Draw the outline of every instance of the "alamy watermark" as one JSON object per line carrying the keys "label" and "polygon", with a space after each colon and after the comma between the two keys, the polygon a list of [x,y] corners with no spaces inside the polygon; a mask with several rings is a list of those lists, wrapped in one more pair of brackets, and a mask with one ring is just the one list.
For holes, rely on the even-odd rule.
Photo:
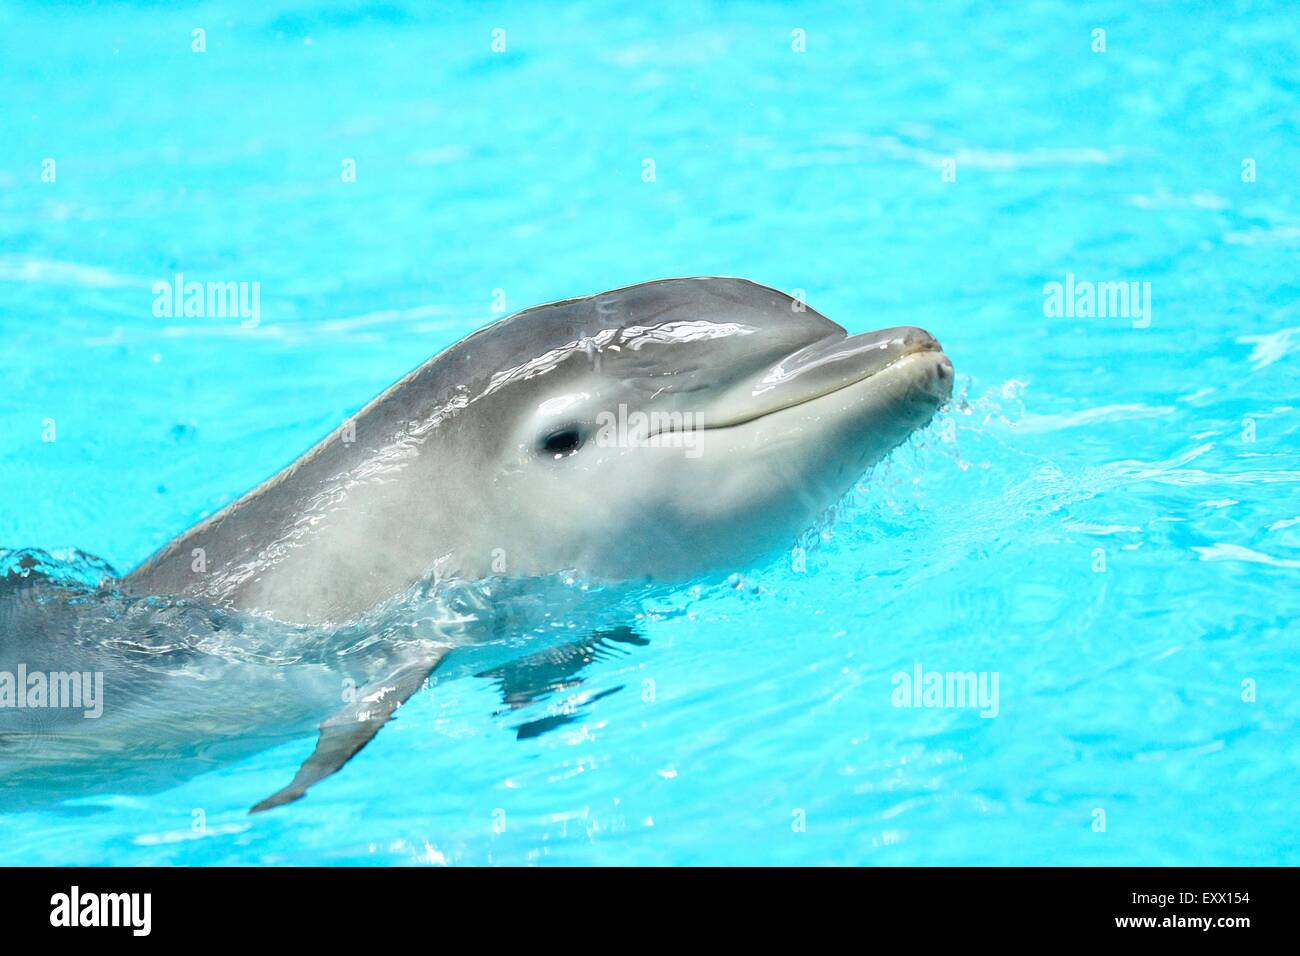
{"label": "alamy watermark", "polygon": [[1077,280],[1073,273],[1067,273],[1063,282],[1051,281],[1044,285],[1043,315],[1049,318],[1122,318],[1130,320],[1131,328],[1142,329],[1150,327],[1152,316],[1151,282],[1147,281],[1103,281]]}
{"label": "alamy watermark", "polygon": [[599,447],[644,447],[682,449],[686,458],[699,458],[703,453],[703,436],[706,429],[703,412],[685,411],[670,412],[629,410],[627,404],[619,404],[617,412],[601,411],[596,416],[597,431],[596,442]]}
{"label": "alamy watermark", "polygon": [[186,281],[182,273],[176,273],[170,281],[158,281],[151,287],[154,296],[153,315],[159,318],[204,318],[213,319],[238,318],[242,329],[256,328],[260,322],[260,283],[256,281],[200,282]]}
{"label": "alamy watermark", "polygon": [[999,672],[961,672],[925,671],[918,661],[911,672],[897,671],[890,679],[895,688],[891,694],[892,706],[902,708],[978,708],[982,718],[993,718],[999,714]]}
{"label": "alamy watermark", "polygon": [[56,893],[51,898],[50,925],[57,928],[98,927],[129,927],[135,937],[149,936],[151,929],[151,892],[133,893],[83,892],[74,884],[68,893]]}
{"label": "alamy watermark", "polygon": [[54,672],[28,671],[26,665],[20,663],[16,672],[0,671],[0,708],[35,709],[81,709],[86,719],[97,719],[103,714],[103,694],[104,676],[102,672]]}

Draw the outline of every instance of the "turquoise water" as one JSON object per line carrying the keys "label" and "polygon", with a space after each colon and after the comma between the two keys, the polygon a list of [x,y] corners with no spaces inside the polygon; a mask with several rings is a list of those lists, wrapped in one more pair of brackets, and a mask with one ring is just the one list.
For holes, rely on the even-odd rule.
{"label": "turquoise water", "polygon": [[[874,471],[806,544],[806,565],[781,556],[726,583],[645,598],[637,642],[606,647],[550,693],[511,713],[491,679],[451,679],[416,697],[351,765],[286,810],[249,818],[246,808],[284,783],[312,746],[304,736],[155,793],[100,793],[32,809],[0,808],[0,863],[1264,864],[1300,862],[1294,801],[1300,758],[1300,300],[1296,266],[1300,245],[1300,11],[1286,4],[775,5],[475,4],[292,4],[68,7],[0,5],[0,382],[0,547],[89,551],[120,571],[280,468],[408,369],[506,310],[670,275],[737,274],[793,292],[853,332],[912,323],[934,331],[956,364],[959,395],[928,430]],[[192,279],[260,283],[259,322],[154,316],[152,285],[179,272]],[[915,670],[997,675],[998,711],[894,707],[895,675]],[[1147,315],[1049,317],[1044,286],[1075,281],[1151,283]]]}

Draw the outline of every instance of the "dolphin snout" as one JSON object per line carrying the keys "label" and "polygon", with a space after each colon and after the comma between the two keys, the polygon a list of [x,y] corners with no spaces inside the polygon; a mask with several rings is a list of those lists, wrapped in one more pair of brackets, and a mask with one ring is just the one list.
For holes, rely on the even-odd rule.
{"label": "dolphin snout", "polygon": [[938,382],[942,387],[946,397],[951,394],[954,375],[952,362],[946,354],[940,352],[938,358],[935,371],[935,375]]}
{"label": "dolphin snout", "polygon": [[923,329],[912,327],[894,327],[851,336],[837,335],[820,339],[784,357],[761,374],[744,382],[714,406],[711,427],[725,427],[751,420],[773,412],[816,400],[867,380],[905,360],[913,367],[905,377],[913,391],[932,395],[940,405],[951,394],[952,367],[936,339]]}
{"label": "dolphin snout", "polygon": [[[845,337],[827,338],[805,347],[788,356],[768,371],[754,390],[757,396],[768,390],[790,390],[804,393],[805,399],[828,393],[865,379],[890,366],[905,356],[920,352],[934,352],[943,355],[938,340],[921,328],[905,326],[882,329]],[[951,378],[951,364],[944,356],[940,365],[946,364],[946,374]]]}

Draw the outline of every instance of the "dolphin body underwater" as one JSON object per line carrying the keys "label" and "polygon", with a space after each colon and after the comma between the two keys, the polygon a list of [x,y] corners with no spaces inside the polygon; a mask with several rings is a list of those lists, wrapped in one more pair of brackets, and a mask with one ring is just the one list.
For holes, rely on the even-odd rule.
{"label": "dolphin body underwater", "polygon": [[[317,746],[288,785],[252,808],[257,812],[293,801],[356,754],[431,674],[477,673],[529,652],[526,642],[496,641],[498,656],[482,653],[485,629],[499,636],[527,626],[527,607],[564,606],[549,582],[562,573],[597,582],[668,585],[735,571],[789,547],[872,466],[928,421],[952,393],[953,367],[932,335],[905,326],[855,335],[781,292],[739,278],[666,279],[531,308],[482,328],[413,370],[283,471],[173,540],[128,576],[107,583],[119,621],[144,617],[151,638],[107,639],[76,601],[54,602],[30,579],[11,578],[0,625],[17,634],[0,662],[46,660],[105,674],[104,717],[97,722],[34,710],[0,728],[0,778],[8,761],[31,775],[97,759],[134,767],[132,741],[147,739],[152,755],[209,765],[301,735],[342,700],[346,705],[319,723]],[[377,609],[431,580],[442,585],[436,620],[375,623]],[[588,651],[613,638],[634,642],[612,605],[590,615]],[[222,694],[220,688],[251,673],[258,689]]]}

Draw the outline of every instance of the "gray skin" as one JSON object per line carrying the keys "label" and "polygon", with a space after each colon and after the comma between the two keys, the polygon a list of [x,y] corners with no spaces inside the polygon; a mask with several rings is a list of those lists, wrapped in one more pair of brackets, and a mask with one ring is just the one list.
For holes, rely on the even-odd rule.
{"label": "gray skin", "polygon": [[[59,599],[36,577],[0,582],[0,665],[104,673],[104,717],[86,721],[79,712],[0,710],[0,806],[87,783],[86,761],[98,766],[90,781],[120,791],[128,777],[147,790],[290,738],[320,722],[317,746],[288,785],[252,808],[262,811],[294,801],[353,757],[437,668],[437,680],[467,673],[498,675],[507,704],[524,702],[526,675],[567,669],[586,655],[547,650],[546,641],[631,642],[617,588],[557,589],[569,570],[583,581],[663,585],[743,568],[789,546],[872,465],[927,422],[952,391],[952,366],[930,334],[908,326],[855,335],[778,291],[736,278],[666,279],[530,309],[484,328],[420,366],[285,470],[179,537],[99,597]],[[560,654],[541,665],[517,663],[538,654]]]}
{"label": "gray skin", "polygon": [[[737,569],[789,544],[868,469],[929,419],[951,393],[953,367],[933,337],[918,328],[902,327],[850,336],[838,325],[779,291],[741,279],[704,277],[661,280],[528,309],[474,333],[417,368],[286,469],[170,543],[121,582],[129,592],[189,596],[299,624],[345,623],[430,574],[470,580],[493,575],[531,576],[571,570],[589,579],[667,583]],[[691,425],[700,427],[683,442],[636,440]],[[608,426],[622,406],[631,428],[617,435]]]}

